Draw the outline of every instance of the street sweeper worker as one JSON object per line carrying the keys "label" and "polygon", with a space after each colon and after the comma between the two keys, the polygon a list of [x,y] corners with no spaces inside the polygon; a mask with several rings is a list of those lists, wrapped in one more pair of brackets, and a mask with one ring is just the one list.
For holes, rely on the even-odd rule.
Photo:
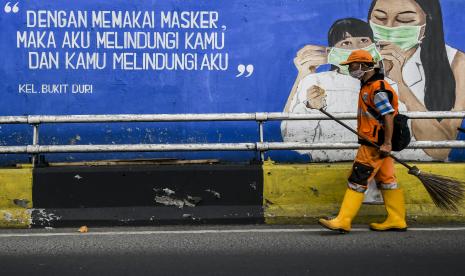
{"label": "street sweeper worker", "polygon": [[[328,229],[344,233],[351,231],[351,223],[361,206],[369,179],[374,178],[383,196],[387,212],[387,219],[382,223],[370,223],[370,229],[381,231],[393,230],[404,231],[408,228],[405,219],[405,205],[403,191],[398,188],[397,182],[394,170],[394,160],[386,155],[392,151],[393,120],[398,111],[398,96],[391,86],[384,80],[384,76],[376,66],[371,54],[364,50],[355,50],[350,55],[341,65],[347,65],[351,76],[361,81],[361,88],[359,94],[357,118],[357,132],[366,139],[380,146],[379,150],[362,139],[359,139],[359,146],[348,181],[348,186],[338,216],[332,220],[320,219],[319,224]],[[325,106],[325,96],[324,91],[318,91],[309,97],[306,103],[309,108],[319,109]]]}

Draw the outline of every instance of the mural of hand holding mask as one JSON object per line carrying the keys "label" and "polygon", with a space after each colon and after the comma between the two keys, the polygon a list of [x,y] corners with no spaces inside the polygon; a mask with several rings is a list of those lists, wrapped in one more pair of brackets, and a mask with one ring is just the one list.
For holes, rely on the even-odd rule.
{"label": "mural of hand holding mask", "polygon": [[307,91],[307,95],[306,106],[308,108],[314,109],[318,109],[325,108],[326,106],[326,94],[324,89],[316,85],[312,85]]}
{"label": "mural of hand holding mask", "polygon": [[307,45],[297,52],[297,54],[294,59],[294,63],[299,73],[300,74],[307,75],[310,73],[315,73],[318,67],[328,63],[327,47],[316,45]]}

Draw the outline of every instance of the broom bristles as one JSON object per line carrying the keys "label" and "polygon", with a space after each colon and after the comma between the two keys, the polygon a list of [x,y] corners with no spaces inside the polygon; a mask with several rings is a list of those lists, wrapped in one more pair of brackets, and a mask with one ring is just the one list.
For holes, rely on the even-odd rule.
{"label": "broom bristles", "polygon": [[417,176],[423,184],[433,201],[436,206],[442,210],[449,211],[457,212],[459,208],[460,203],[465,197],[465,182],[449,177],[441,176],[428,173],[420,172]]}

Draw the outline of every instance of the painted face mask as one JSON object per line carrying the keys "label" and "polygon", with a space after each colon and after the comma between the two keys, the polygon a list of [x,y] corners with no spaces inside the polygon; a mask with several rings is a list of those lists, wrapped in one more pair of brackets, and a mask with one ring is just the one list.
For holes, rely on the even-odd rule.
{"label": "painted face mask", "polygon": [[[349,75],[348,66],[340,65],[341,62],[346,61],[352,52],[353,51],[358,49],[345,49],[333,47],[329,53],[328,56],[328,64],[331,64],[336,66],[339,67],[339,72],[342,74]],[[375,62],[375,63],[381,60],[382,59],[380,54],[377,49],[375,44],[373,44],[361,49],[368,51],[372,56]]]}
{"label": "painted face mask", "polygon": [[370,25],[373,31],[375,41],[388,41],[393,43],[400,47],[402,50],[406,51],[420,44],[423,37],[420,37],[421,31],[425,25],[417,26],[407,26],[391,27],[387,27],[380,25],[374,23],[370,21]]}

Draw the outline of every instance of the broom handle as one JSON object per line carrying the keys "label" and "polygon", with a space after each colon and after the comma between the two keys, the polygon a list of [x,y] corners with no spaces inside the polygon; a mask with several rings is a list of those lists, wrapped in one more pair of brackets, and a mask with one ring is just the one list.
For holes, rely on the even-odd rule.
{"label": "broom handle", "polygon": [[[343,122],[324,110],[325,109],[321,108],[318,110],[323,113],[330,118],[346,128],[355,134],[360,138],[369,143],[370,145],[376,147],[374,148],[380,149],[380,146],[374,143],[367,138],[363,135],[359,133],[355,130]],[[395,156],[388,152],[388,156],[394,159],[394,160],[410,170],[414,168]]]}

